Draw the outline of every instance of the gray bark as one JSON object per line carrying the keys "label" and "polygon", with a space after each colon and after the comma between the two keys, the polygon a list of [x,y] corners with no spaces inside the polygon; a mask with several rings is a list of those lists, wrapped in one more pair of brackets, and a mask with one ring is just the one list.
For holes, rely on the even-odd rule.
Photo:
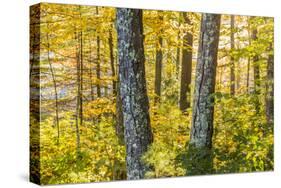
{"label": "gray bark", "polygon": [[149,104],[147,93],[145,75],[145,69],[144,62],[145,62],[143,41],[144,39],[143,33],[142,12],[141,10],[133,9],[117,8],[117,21],[118,43],[119,67],[120,93],[122,104],[124,122],[125,132],[126,153],[127,175],[127,179],[140,179],[144,178],[145,174],[150,168],[142,162],[141,157],[147,151],[149,146],[153,142],[153,137],[150,125]]}
{"label": "gray bark", "polygon": [[189,156],[190,168],[188,169],[188,173],[195,174],[204,174],[211,173],[212,169],[212,160],[211,153],[212,143],[213,125],[214,103],[214,99],[212,95],[214,93],[215,89],[216,70],[217,64],[217,56],[219,39],[220,23],[220,15],[210,14],[203,14],[201,22],[201,29],[199,42],[198,55],[198,60],[196,70],[195,88],[194,93],[193,105],[192,124],[190,137],[189,150]]}
{"label": "gray bark", "polygon": [[[186,32],[183,39],[183,47],[184,47],[182,51],[182,64],[181,68],[182,68],[181,72],[181,76],[180,95],[180,102],[179,100],[180,109],[181,111],[185,111],[186,109],[190,107],[190,98],[187,98],[187,94],[190,93],[191,76],[192,72],[192,52],[193,40],[193,36],[191,32]],[[186,24],[191,24],[191,23],[188,17],[187,13],[183,13],[183,17],[185,21]]]}

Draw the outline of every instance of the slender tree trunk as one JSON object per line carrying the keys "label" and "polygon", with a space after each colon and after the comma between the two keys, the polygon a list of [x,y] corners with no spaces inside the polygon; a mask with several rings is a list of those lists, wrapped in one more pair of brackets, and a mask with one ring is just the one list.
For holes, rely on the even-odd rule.
{"label": "slender tree trunk", "polygon": [[[259,57],[256,53],[253,58],[254,74],[254,93],[256,98],[255,103],[256,112],[259,113],[260,109],[260,103],[258,98],[260,93],[260,68],[258,60],[259,62]],[[255,41],[258,39],[257,36],[258,33],[256,28],[252,30],[252,40]]]}
{"label": "slender tree trunk", "polygon": [[[179,102],[181,111],[185,111],[186,109],[190,107],[190,97],[188,98],[187,96],[190,92],[191,77],[192,71],[192,52],[193,40],[193,36],[191,32],[186,32],[183,39],[182,61],[181,79],[180,92],[180,100]],[[191,25],[191,23],[188,17],[187,13],[183,13],[183,17],[185,21],[185,23]]]}
{"label": "slender tree trunk", "polygon": [[[231,95],[235,95],[235,66],[234,57],[231,53],[230,57],[230,75],[231,73],[230,78],[230,91]],[[235,30],[234,32],[235,19],[234,15],[231,15],[230,24],[231,25],[230,44],[231,42],[231,52],[234,50],[235,46],[234,36]]]}
{"label": "slender tree trunk", "polygon": [[[155,103],[160,102],[161,94],[161,90],[162,72],[162,68],[163,54],[162,49],[163,43],[163,39],[161,35],[162,35],[162,29],[160,29],[160,34],[159,32],[158,36],[159,34],[158,39],[156,46],[156,56],[155,73]],[[159,20],[162,24],[163,20],[163,16],[161,11],[160,10],[159,15],[160,13]]]}
{"label": "slender tree trunk", "polygon": [[220,15],[212,14],[203,14],[201,22],[201,29],[199,42],[198,55],[198,60],[196,70],[196,75],[193,105],[192,123],[189,146],[189,157],[188,155],[189,163],[188,174],[205,174],[212,173],[212,153],[211,155],[213,128],[214,100],[212,95],[215,90],[216,73],[217,59],[218,45],[219,41],[220,23]]}
{"label": "slender tree trunk", "polygon": [[246,83],[247,93],[250,93],[250,89],[249,85],[250,79],[250,63],[251,65],[250,61],[250,57],[248,57],[247,64],[247,76],[246,80],[247,78]]}
{"label": "slender tree trunk", "polygon": [[79,95],[80,99],[80,107],[79,112],[80,126],[83,126],[83,68],[84,70],[83,61],[83,33],[81,30],[80,35],[80,97]]}
{"label": "slender tree trunk", "polygon": [[[251,63],[251,59],[249,55],[247,62],[247,80],[246,84],[247,88],[247,91],[250,95],[250,73]],[[248,37],[249,47],[251,44],[251,31],[250,18],[247,18],[248,26],[247,24]]]}
{"label": "slender tree trunk", "polygon": [[[180,32],[180,28],[177,35],[177,43],[178,47],[177,45],[176,60],[176,75],[177,79],[179,78],[180,66],[180,62],[181,46]],[[181,13],[179,13],[179,16],[178,21],[180,27],[181,17]]]}
{"label": "slender tree trunk", "polygon": [[48,53],[47,57],[49,65],[49,67],[50,69],[53,82],[55,95],[55,111],[56,115],[55,117],[57,132],[57,145],[59,145],[60,136],[60,132],[59,117],[58,101],[58,97],[57,86],[54,70],[51,62],[50,53],[50,47],[49,38],[49,34],[47,34],[47,55]]}
{"label": "slender tree trunk", "polygon": [[93,84],[93,80],[92,82],[93,75],[92,68],[93,68],[92,64],[93,60],[92,55],[92,49],[91,40],[90,42],[90,52],[89,50],[90,56],[90,61],[89,66],[90,66],[89,70],[90,84],[91,100],[93,101],[94,99],[94,95]]}
{"label": "slender tree trunk", "polygon": [[272,43],[271,42],[269,49],[269,54],[267,64],[267,75],[266,100],[266,112],[267,120],[268,124],[273,124],[274,116],[274,59]]}
{"label": "slender tree trunk", "polygon": [[81,80],[80,73],[81,69],[80,60],[80,51],[79,47],[80,47],[78,44],[80,44],[79,41],[79,35],[76,31],[75,38],[77,39],[78,45],[77,43],[76,52],[76,65],[77,73],[76,71],[77,85],[77,95],[76,100],[77,98],[76,109],[76,144],[76,155],[78,160],[80,153],[80,125],[79,127],[80,122],[80,118],[79,114],[80,110],[81,88]]}
{"label": "slender tree trunk", "polygon": [[148,146],[152,143],[153,137],[150,124],[149,107],[149,103],[147,94],[145,74],[145,67],[144,63],[145,61],[143,39],[144,41],[142,15],[142,10],[136,9],[117,8],[117,21],[118,43],[119,67],[120,93],[122,104],[125,132],[126,153],[127,175],[127,179],[140,179],[144,178],[145,174],[150,168],[142,162],[141,158],[144,153],[148,150]]}
{"label": "slender tree trunk", "polygon": [[[101,70],[100,65],[100,38],[99,33],[97,33],[97,37],[96,41],[97,45],[97,61],[96,76],[98,81],[97,86],[97,97],[101,97],[101,93],[100,80],[101,76],[100,75],[100,68]],[[99,14],[99,10],[97,6],[96,8],[96,12],[97,16]]]}
{"label": "slender tree trunk", "polygon": [[113,44],[113,40],[112,27],[111,25],[111,29],[109,31],[109,41],[108,39],[109,44],[110,58],[110,63],[111,67],[112,77],[114,77],[114,80],[113,78],[112,83],[113,94],[115,97],[117,93],[116,88],[116,83],[115,76],[116,78],[115,67],[114,62],[113,47],[114,47]]}

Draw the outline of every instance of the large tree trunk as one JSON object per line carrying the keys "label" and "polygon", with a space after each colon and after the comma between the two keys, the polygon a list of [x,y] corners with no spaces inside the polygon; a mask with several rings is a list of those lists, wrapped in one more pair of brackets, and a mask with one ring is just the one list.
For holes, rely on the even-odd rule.
{"label": "large tree trunk", "polygon": [[[179,103],[180,109],[181,111],[185,111],[186,109],[190,107],[190,98],[187,98],[187,94],[190,93],[191,76],[192,70],[192,52],[193,40],[193,36],[191,32],[186,32],[183,39],[182,61],[181,79],[180,92],[180,99]],[[190,25],[191,23],[188,17],[187,13],[183,13],[183,17],[185,21],[185,23]]]}
{"label": "large tree trunk", "polygon": [[[233,54],[231,54],[230,59],[230,91],[231,95],[235,95],[235,67],[234,58]],[[230,20],[231,24],[230,22],[231,30],[230,37],[231,51],[233,51],[235,47],[234,42],[235,42],[234,39],[234,30],[235,18],[232,14]]]}
{"label": "large tree trunk", "polygon": [[124,144],[124,121],[123,117],[122,102],[120,94],[120,82],[118,78],[117,84],[117,88],[116,103],[116,128],[115,126],[117,137],[118,135],[118,139],[120,144]]}
{"label": "large tree trunk", "polygon": [[266,115],[268,124],[273,124],[274,116],[274,59],[272,43],[271,42],[269,49],[269,54],[267,64],[267,75],[266,100]]}
{"label": "large tree trunk", "polygon": [[217,61],[217,56],[219,39],[220,25],[220,15],[212,14],[203,14],[201,22],[201,30],[199,42],[198,55],[198,60],[196,70],[195,88],[194,92],[193,107],[192,124],[190,137],[189,150],[189,163],[190,167],[187,172],[191,174],[204,174],[211,173],[212,169],[212,160],[211,153],[212,143],[213,125],[214,103],[214,99],[212,95],[215,90],[216,71]]}
{"label": "large tree trunk", "polygon": [[137,9],[133,9],[117,8],[117,21],[118,43],[119,65],[120,93],[122,103],[125,133],[126,153],[127,175],[127,179],[140,179],[144,178],[145,174],[150,168],[142,162],[141,158],[144,153],[148,150],[148,146],[152,143],[153,137],[150,125],[149,104],[147,93],[145,75],[145,69],[144,62],[145,62],[143,41],[144,39],[143,32],[142,11]]}

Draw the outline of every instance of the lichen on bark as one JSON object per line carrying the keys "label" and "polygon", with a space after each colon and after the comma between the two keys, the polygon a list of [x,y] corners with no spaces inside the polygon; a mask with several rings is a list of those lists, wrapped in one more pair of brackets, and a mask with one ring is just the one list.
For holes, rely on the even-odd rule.
{"label": "lichen on bark", "polygon": [[188,169],[188,174],[206,174],[211,171],[212,161],[211,152],[212,144],[213,124],[214,104],[214,100],[213,95],[215,88],[216,69],[217,63],[217,55],[219,38],[220,22],[220,15],[212,14],[203,14],[202,16],[200,38],[198,52],[198,60],[196,70],[196,76],[193,103],[192,125],[189,146],[189,156],[188,156],[190,165],[192,168]]}
{"label": "lichen on bark", "polygon": [[142,12],[141,10],[135,9],[117,8],[117,21],[118,43],[119,69],[120,91],[120,95],[122,103],[123,116],[125,129],[124,134],[125,138],[126,150],[127,179],[140,179],[144,178],[145,174],[150,168],[142,162],[141,157],[147,151],[149,146],[152,142],[153,138],[150,125],[149,109],[149,105],[146,86],[144,61],[145,62],[143,41],[144,39],[143,33]]}

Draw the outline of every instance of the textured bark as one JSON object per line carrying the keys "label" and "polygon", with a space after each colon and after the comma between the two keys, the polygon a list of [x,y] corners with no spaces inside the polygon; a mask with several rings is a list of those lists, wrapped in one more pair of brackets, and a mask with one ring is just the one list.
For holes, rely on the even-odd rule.
{"label": "textured bark", "polygon": [[124,121],[123,117],[122,102],[120,94],[120,83],[118,78],[117,87],[116,104],[116,128],[115,126],[117,136],[118,136],[119,143],[124,144]]}
{"label": "textured bark", "polygon": [[[235,95],[235,67],[234,58],[232,54],[230,57],[230,75],[231,73],[230,78],[230,91],[231,95]],[[234,39],[234,32],[235,18],[232,14],[231,16],[230,22],[231,28],[230,41],[231,47],[231,51],[233,51],[235,47],[234,42],[235,42]]]}
{"label": "textured bark", "polygon": [[[160,33],[157,35],[159,35],[157,41],[158,39],[156,46],[156,56],[155,73],[155,83],[154,85],[155,89],[155,93],[156,97],[155,98],[155,102],[159,102],[160,101],[161,93],[161,89],[162,73],[162,69],[163,53],[162,51],[163,39],[161,35],[162,35],[162,29],[160,29]],[[161,12],[158,13],[160,13],[159,20],[162,24],[163,20],[163,16]]]}
{"label": "textured bark", "polygon": [[[190,93],[191,76],[192,72],[192,50],[193,40],[193,36],[191,32],[187,32],[184,36],[183,41],[182,60],[181,80],[180,91],[180,99],[179,103],[180,109],[181,111],[185,111],[186,109],[190,107],[190,98],[187,98],[187,94]],[[185,21],[185,24],[191,24],[191,23],[188,17],[187,13],[183,13],[183,17]]]}
{"label": "textured bark", "polygon": [[144,49],[143,42],[144,38],[143,34],[142,11],[135,9],[131,9],[117,8],[117,21],[118,43],[119,67],[120,93],[122,104],[125,132],[126,153],[127,175],[127,179],[140,179],[144,178],[145,174],[150,168],[142,162],[141,157],[147,151],[148,147],[153,141],[153,137],[150,125],[149,109],[149,105],[146,86],[144,60]]}
{"label": "textured bark", "polygon": [[270,53],[268,57],[267,66],[267,75],[266,100],[266,115],[268,124],[273,124],[274,118],[274,58],[272,46],[272,44],[271,42],[269,49],[269,53]]}
{"label": "textured bark", "polygon": [[193,104],[192,125],[191,130],[189,148],[189,154],[190,168],[188,169],[188,173],[195,174],[202,174],[211,173],[212,169],[212,161],[211,152],[212,144],[213,124],[214,104],[214,100],[212,95],[215,90],[215,80],[216,76],[217,56],[218,48],[220,25],[220,15],[210,14],[203,14],[201,22],[201,29],[199,42],[198,55],[198,60],[196,70],[196,75],[194,95]]}

